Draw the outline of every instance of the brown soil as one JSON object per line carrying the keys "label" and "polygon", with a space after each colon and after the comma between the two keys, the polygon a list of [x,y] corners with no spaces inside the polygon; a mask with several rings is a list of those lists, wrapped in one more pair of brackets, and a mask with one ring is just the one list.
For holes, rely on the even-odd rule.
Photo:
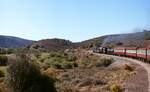
{"label": "brown soil", "polygon": [[[128,58],[115,56],[107,55],[101,55],[107,57],[111,57],[115,59],[119,62],[121,62],[120,65],[124,64],[122,63],[127,63],[132,65],[136,67],[135,69],[136,73],[132,76],[128,77],[126,81],[124,86],[125,88],[125,92],[150,92],[149,87],[149,83],[150,77],[149,79],[150,75],[150,67],[149,67],[150,65],[137,60],[132,59]],[[98,55],[102,56],[99,54],[98,54]],[[118,66],[118,64],[115,65]]]}

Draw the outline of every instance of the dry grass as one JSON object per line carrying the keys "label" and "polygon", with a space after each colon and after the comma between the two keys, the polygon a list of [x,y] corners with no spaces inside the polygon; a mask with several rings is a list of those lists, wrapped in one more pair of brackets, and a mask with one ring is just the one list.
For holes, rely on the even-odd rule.
{"label": "dry grass", "polygon": [[123,92],[123,90],[120,85],[116,84],[112,84],[114,85],[110,86],[110,90],[113,92]]}
{"label": "dry grass", "polygon": [[[105,92],[110,92],[110,86],[114,84],[115,81],[116,83],[116,81],[120,83],[120,84],[124,84],[123,83],[127,77],[131,75],[131,73],[125,70],[118,70],[112,71],[114,70],[109,70],[106,68],[97,68],[95,67],[90,69],[86,68],[88,69],[79,68],[75,69],[65,70],[60,74],[61,76],[62,81],[61,82],[57,82],[57,86],[58,92],[100,92],[98,91]],[[70,91],[65,91],[68,90]],[[122,88],[122,85],[121,86]]]}
{"label": "dry grass", "polygon": [[[70,69],[65,68],[59,69],[51,67],[47,68],[43,68],[41,67],[42,74],[47,75],[50,77],[54,78],[57,82],[56,83],[57,92],[125,92],[123,91],[130,92],[149,92],[147,91],[148,87],[147,76],[147,72],[141,67],[135,64],[131,64],[130,62],[121,62],[115,59],[114,59],[107,57],[99,56],[89,53],[84,52],[80,51],[82,52],[75,52],[74,54],[78,58],[74,59],[77,61],[75,61],[78,65],[77,67],[69,68]],[[4,89],[3,92],[8,92],[3,84],[3,81],[0,81],[0,92],[1,92],[1,89]],[[75,62],[74,61],[72,57],[71,58],[67,58],[66,60],[70,60],[71,62]],[[0,70],[5,71],[6,69],[6,67],[0,67]],[[58,56],[61,58],[63,57]]]}
{"label": "dry grass", "polygon": [[2,78],[0,78],[0,92],[10,92],[7,88],[4,83],[4,77]]}
{"label": "dry grass", "polygon": [[128,64],[125,64],[124,67],[125,70],[132,71],[134,70],[134,67]]}
{"label": "dry grass", "polygon": [[[48,69],[46,73],[53,76],[57,78],[56,87],[58,92],[123,92],[126,90],[130,90],[130,92],[138,92],[134,90],[128,87],[127,87],[126,83],[131,84],[130,81],[129,80],[135,77],[139,78],[144,76],[142,75],[139,75],[140,71],[140,70],[137,69],[136,65],[132,64],[128,62],[119,62],[112,59],[101,56],[100,57],[89,53],[81,52],[80,53],[76,53],[77,55],[78,62],[78,67],[76,67],[72,69]],[[138,86],[141,83],[136,82],[131,83],[135,85],[136,88],[136,83],[137,83]],[[109,60],[109,64],[105,66],[105,65]],[[143,92],[147,92],[145,91],[140,91]],[[106,62],[102,62],[105,61],[107,61]],[[103,65],[104,63],[104,67]],[[147,75],[143,75],[145,76]],[[138,88],[137,89],[138,91]]]}
{"label": "dry grass", "polygon": [[135,68],[134,72],[130,72],[133,73],[131,77],[130,75],[126,80],[124,86],[124,87],[126,90],[126,92],[148,92],[148,75],[146,70],[142,67],[139,65],[135,64],[133,65],[137,67]]}

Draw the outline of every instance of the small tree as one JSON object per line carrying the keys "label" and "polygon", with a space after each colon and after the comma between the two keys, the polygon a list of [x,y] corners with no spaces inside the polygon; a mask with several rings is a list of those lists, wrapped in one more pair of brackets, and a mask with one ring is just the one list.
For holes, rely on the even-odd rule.
{"label": "small tree", "polygon": [[0,72],[0,78],[5,76],[5,74],[1,69]]}
{"label": "small tree", "polygon": [[24,60],[19,59],[14,63],[10,64],[7,70],[8,73],[6,77],[6,83],[9,88],[10,88],[11,92],[56,92],[56,90],[54,86],[54,81],[55,83],[54,79],[51,78],[45,75],[41,74],[41,73],[37,66],[34,64],[30,62],[25,58]]}
{"label": "small tree", "polygon": [[8,60],[7,56],[3,55],[0,55],[0,65],[6,65],[8,61]]}

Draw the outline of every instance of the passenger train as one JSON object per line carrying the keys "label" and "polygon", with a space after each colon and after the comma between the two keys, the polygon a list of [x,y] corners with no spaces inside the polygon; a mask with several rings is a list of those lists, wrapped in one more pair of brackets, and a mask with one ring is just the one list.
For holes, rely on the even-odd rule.
{"label": "passenger train", "polygon": [[91,50],[95,53],[112,54],[110,55],[113,55],[122,56],[134,58],[144,61],[150,63],[150,47],[145,48],[131,47],[119,47],[113,48],[101,47],[97,47],[99,48],[94,48]]}

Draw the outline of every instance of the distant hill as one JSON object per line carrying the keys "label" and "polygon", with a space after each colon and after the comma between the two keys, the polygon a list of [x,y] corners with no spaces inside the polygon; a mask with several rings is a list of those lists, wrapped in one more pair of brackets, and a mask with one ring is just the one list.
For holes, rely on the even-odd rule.
{"label": "distant hill", "polygon": [[114,47],[120,46],[133,47],[131,46],[141,47],[150,46],[150,31],[144,31],[142,32],[130,33],[126,34],[122,34],[110,35],[102,36],[95,38],[80,42],[74,43],[68,40],[55,38],[56,39],[46,39],[35,42],[29,47],[32,49],[38,49],[38,50],[40,49],[46,51],[60,51],[70,48],[89,48],[97,46]]}
{"label": "distant hill", "polygon": [[134,46],[141,47],[145,47],[150,46],[150,32],[149,30],[145,30],[142,32],[137,32],[133,33],[121,34],[111,35],[103,36],[88,40],[78,43],[81,47],[89,47],[87,48],[95,46],[99,46],[112,47],[121,46],[125,47],[123,46],[130,47]]}
{"label": "distant hill", "polygon": [[46,51],[61,51],[70,48],[89,48],[97,46],[103,46],[110,47],[123,46],[130,47],[134,46],[139,47],[143,47],[150,46],[150,31],[146,30],[145,30],[142,32],[131,33],[123,34],[110,35],[102,36],[95,38],[80,42],[74,43],[68,40],[55,38],[53,39],[45,39],[37,41],[33,41],[20,38],[16,37],[8,36],[4,36],[0,35],[0,47],[9,48],[14,48],[21,47],[25,46],[31,49],[40,49]]}
{"label": "distant hill", "polygon": [[47,51],[60,51],[73,47],[74,44],[70,41],[68,40],[55,38],[53,39],[46,39],[35,42],[31,45],[30,44],[30,49],[39,49]]}
{"label": "distant hill", "polygon": [[3,48],[14,48],[26,46],[32,43],[33,41],[20,38],[16,37],[8,36],[4,36],[0,35],[0,47]]}
{"label": "distant hill", "polygon": [[76,45],[76,47],[86,48],[90,48],[96,46],[100,46],[104,43],[102,42],[109,36],[103,36],[99,37],[87,40],[81,42],[75,43]]}
{"label": "distant hill", "polygon": [[[146,46],[145,42],[146,44],[147,42],[150,38],[150,31],[144,31],[142,32],[131,33],[125,34],[111,35],[109,36],[105,39],[104,40],[102,46],[123,46],[130,47],[134,46],[141,47],[145,47]],[[147,44],[148,45],[150,45],[150,44]]]}

